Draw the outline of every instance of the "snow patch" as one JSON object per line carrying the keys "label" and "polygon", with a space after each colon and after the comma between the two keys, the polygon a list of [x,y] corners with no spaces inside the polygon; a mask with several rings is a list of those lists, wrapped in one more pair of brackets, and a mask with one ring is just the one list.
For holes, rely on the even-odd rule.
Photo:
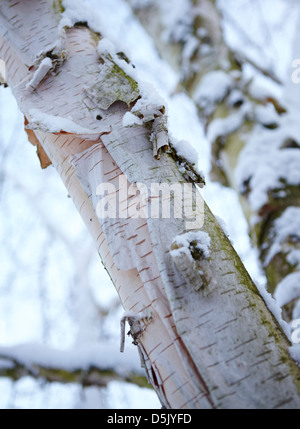
{"label": "snow patch", "polygon": [[248,103],[244,103],[244,105],[238,111],[233,113],[225,118],[218,118],[212,121],[209,126],[207,133],[208,139],[211,143],[215,141],[220,136],[226,136],[232,133],[241,127],[243,123],[245,118],[250,112],[250,106]]}
{"label": "snow patch", "polygon": [[[272,96],[275,100],[282,98],[282,87],[270,79],[260,74],[253,71],[252,66],[247,66],[244,65],[243,69],[245,78],[250,82],[249,87],[249,95],[256,99],[260,100],[264,100]],[[245,69],[251,67],[251,72]]]}
{"label": "snow patch", "polygon": [[259,125],[254,128],[253,132],[246,145],[241,152],[238,160],[238,164],[235,172],[236,180],[242,193],[245,191],[245,185],[247,182],[250,190],[249,199],[250,205],[254,211],[258,211],[262,207],[268,202],[268,192],[275,189],[285,188],[285,184],[297,186],[300,184],[300,154],[298,149],[290,148],[281,148],[282,144],[293,135],[293,128],[286,126],[271,131],[265,129]]}
{"label": "snow patch", "polygon": [[[170,252],[173,257],[184,252],[192,259],[191,249],[191,245],[201,251],[207,260],[210,256],[210,246],[211,240],[209,234],[203,231],[191,231],[181,235],[176,236],[172,244],[172,249]],[[173,248],[175,246],[178,248]],[[194,242],[196,243],[194,246]]]}
{"label": "snow patch", "polygon": [[109,54],[112,56],[116,55],[116,48],[113,42],[110,40],[106,38],[102,38],[99,42],[97,48],[97,50],[100,56]]}
{"label": "snow patch", "polygon": [[267,266],[277,253],[284,251],[288,254],[287,258],[288,262],[292,265],[298,265],[300,269],[300,249],[296,249],[291,245],[286,244],[284,250],[282,244],[288,241],[292,237],[300,233],[300,208],[291,206],[286,209],[279,218],[275,220],[273,229],[271,232],[271,238],[272,245],[268,253],[264,262]]}
{"label": "snow patch", "polygon": [[39,365],[43,367],[65,369],[69,371],[74,371],[80,369],[87,369],[94,367],[104,369],[108,369],[112,368],[118,371],[119,374],[125,374],[129,371],[137,371],[142,374],[143,372],[136,356],[135,350],[130,350],[123,356],[118,352],[118,348],[116,344],[110,344],[105,342],[97,343],[85,344],[72,350],[56,350],[42,345],[34,344],[27,344],[10,347],[0,347],[0,356],[5,360],[10,358],[28,367],[35,365]]}
{"label": "snow patch", "polygon": [[[220,217],[216,215],[215,216],[214,214],[215,218],[219,224],[226,236],[229,238],[229,231],[226,223],[225,220],[224,220]],[[230,240],[232,244],[234,243]]]}
{"label": "snow patch", "polygon": [[272,104],[269,104],[265,106],[263,105],[259,105],[255,107],[254,113],[256,121],[265,125],[278,124],[280,121],[280,117]]}
{"label": "snow patch", "polygon": [[88,7],[82,0],[62,0],[62,4],[65,10],[63,12],[59,27],[61,30],[65,27],[72,27],[78,22],[88,22],[90,28],[95,31],[99,33],[101,24],[99,21],[98,15],[94,13],[92,9]]}
{"label": "snow patch", "polygon": [[278,302],[276,298],[275,300],[273,297],[266,289],[263,285],[257,284],[258,289],[266,305],[270,311],[274,316],[278,322],[281,326],[287,337],[290,339],[291,334],[291,330],[290,327],[287,322],[284,321],[282,317],[282,311],[280,302]]}
{"label": "snow patch", "polygon": [[[210,145],[204,134],[203,128],[200,123],[197,110],[193,101],[184,93],[175,93],[169,102],[169,110],[168,127],[170,132],[169,136],[177,151],[178,149],[176,142],[177,141],[188,141],[196,153],[201,153],[201,157],[196,165],[198,169],[204,170],[205,175],[208,175],[210,170],[210,155],[211,157]],[[194,158],[193,163],[198,159],[198,155]],[[173,136],[176,136],[176,140],[173,142]],[[191,156],[194,156],[191,151]]]}
{"label": "snow patch", "polygon": [[186,159],[189,163],[197,165],[199,156],[199,153],[188,141],[184,140],[178,140],[172,136],[171,139],[173,145],[178,155]]}
{"label": "snow patch", "polygon": [[223,100],[233,86],[234,81],[231,75],[223,71],[219,70],[218,71],[214,71],[207,74],[203,77],[195,91],[195,95],[194,97],[195,101],[201,108],[206,110],[213,107],[219,101]]}
{"label": "snow patch", "polygon": [[162,37],[168,42],[186,42],[192,34],[193,23],[193,19],[192,2],[189,0],[174,1],[170,0],[163,0],[165,1],[156,2],[157,6],[161,9],[162,23],[164,30]]}
{"label": "snow patch", "polygon": [[158,93],[152,84],[145,82],[139,81],[138,86],[142,97],[138,100],[131,110],[131,112],[138,115],[142,114],[144,118],[143,121],[148,122],[149,120],[153,120],[155,116],[162,116],[162,110],[166,110],[166,102]]}
{"label": "snow patch", "polygon": [[130,112],[126,112],[126,113],[123,118],[122,123],[123,127],[131,127],[135,125],[142,125],[143,123],[142,119],[138,118],[137,116]]}
{"label": "snow patch", "polygon": [[280,307],[285,305],[294,299],[300,298],[300,272],[293,272],[285,277],[277,286],[275,291],[274,296]]}

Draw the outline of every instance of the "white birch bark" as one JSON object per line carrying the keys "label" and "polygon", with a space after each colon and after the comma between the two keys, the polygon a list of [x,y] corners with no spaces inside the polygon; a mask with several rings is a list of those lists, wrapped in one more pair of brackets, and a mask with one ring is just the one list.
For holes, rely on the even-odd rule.
{"label": "white birch bark", "polygon": [[[51,161],[56,168],[95,242],[104,264],[118,292],[125,311],[123,321],[128,320],[132,337],[139,350],[148,377],[164,406],[170,408],[289,408],[299,407],[299,369],[288,353],[289,341],[267,307],[224,233],[205,204],[204,207],[204,224],[200,233],[186,234],[186,219],[173,217],[166,219],[136,219],[132,216],[101,219],[97,215],[99,185],[106,183],[113,185],[115,194],[121,194],[124,190],[119,181],[122,174],[127,176],[128,185],[135,187],[142,182],[140,203],[146,211],[143,190],[151,188],[151,183],[186,184],[188,175],[181,173],[170,152],[165,151],[168,141],[163,106],[150,106],[136,82],[127,74],[130,66],[124,61],[117,64],[107,55],[100,55],[97,49],[98,35],[82,23],[62,28],[60,14],[52,1],[42,0],[11,1],[5,0],[0,5],[0,58],[5,61],[7,80],[28,122],[30,140],[44,152],[43,163]],[[124,115],[140,105],[144,108],[139,112],[140,125],[128,128],[123,125]],[[123,209],[132,206],[132,198],[126,197],[123,202]],[[153,137],[159,143],[153,154]],[[207,237],[205,246],[199,237]]]}

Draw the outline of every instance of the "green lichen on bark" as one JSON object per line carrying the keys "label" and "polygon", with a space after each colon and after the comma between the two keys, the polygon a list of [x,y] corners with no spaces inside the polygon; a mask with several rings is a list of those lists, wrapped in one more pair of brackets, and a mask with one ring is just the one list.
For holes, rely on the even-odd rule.
{"label": "green lichen on bark", "polygon": [[205,215],[204,230],[207,231],[211,238],[211,253],[218,253],[222,250],[231,256],[234,266],[235,273],[237,277],[239,284],[246,286],[249,291],[257,297],[260,297],[260,294],[256,286],[253,282],[249,274],[245,268],[240,258],[237,254],[228,238],[221,227],[215,219],[209,208],[205,204]]}
{"label": "green lichen on bark", "polygon": [[190,162],[184,157],[178,154],[173,144],[169,141],[169,146],[167,152],[167,153],[176,163],[176,164],[180,169],[181,173],[186,181],[192,183],[199,185],[201,187],[205,186],[206,182],[204,176],[197,169],[195,165]]}
{"label": "green lichen on bark", "polygon": [[56,14],[62,14],[65,10],[62,4],[62,0],[53,0],[53,8]]}
{"label": "green lichen on bark", "polygon": [[123,101],[129,107],[131,103],[138,99],[140,97],[140,93],[137,82],[131,77],[118,65],[110,58],[104,60],[99,76],[95,84],[92,85],[88,90],[88,94],[97,105],[99,107],[106,110],[116,101]]}
{"label": "green lichen on bark", "polygon": [[[257,316],[260,320],[260,326],[268,331],[268,337],[275,342],[280,351],[282,362],[286,363],[293,378],[298,391],[300,392],[300,383],[299,368],[291,358],[288,351],[288,347],[291,345],[288,339],[283,333],[282,329],[274,315],[266,309],[266,305],[258,289],[251,279],[241,260],[234,250],[231,244],[221,228],[215,223],[213,216],[206,206],[204,229],[209,232],[211,239],[211,252],[219,252],[220,249],[226,249],[227,253],[231,250],[232,257],[239,283],[242,287],[240,291],[244,296],[246,292],[249,308],[252,307]],[[240,293],[237,289],[235,293]],[[242,288],[246,287],[246,291]]]}

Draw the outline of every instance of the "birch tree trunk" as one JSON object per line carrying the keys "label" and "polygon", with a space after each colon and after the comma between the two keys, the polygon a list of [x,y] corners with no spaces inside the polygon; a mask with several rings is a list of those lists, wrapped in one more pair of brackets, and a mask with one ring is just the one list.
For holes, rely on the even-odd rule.
{"label": "birch tree trunk", "polygon": [[[228,239],[206,205],[196,195],[197,172],[169,146],[164,108],[159,98],[153,99],[143,84],[136,81],[132,74],[132,68],[124,54],[114,52],[109,42],[88,26],[69,1],[59,2],[44,0],[4,1],[0,5],[0,58],[5,61],[7,80],[26,119],[25,123],[30,141],[37,146],[42,167],[52,163],[57,170],[96,244],[100,256],[118,292],[125,311],[122,323],[122,332],[127,319],[130,326],[130,333],[138,349],[149,380],[155,389],[164,407],[175,408],[299,408],[299,369],[288,353],[290,343],[253,283]],[[155,198],[150,191],[153,184],[181,185],[185,191],[191,189],[190,182],[194,183],[191,191],[184,194],[190,202],[198,202],[196,211],[189,210],[184,216],[136,216],[136,205],[140,205],[140,214],[147,211],[147,200]],[[113,212],[117,195],[122,205],[115,217],[101,215],[101,195]],[[175,194],[166,196],[162,202],[168,202],[177,210]],[[195,213],[197,222],[190,226]],[[202,216],[205,224],[200,229]]]}
{"label": "birch tree trunk", "polygon": [[[153,38],[161,54],[179,71],[181,87],[191,96],[197,105],[199,116],[206,129],[206,134],[212,146],[212,163],[211,178],[233,188],[239,193],[242,206],[249,225],[250,234],[253,242],[258,248],[261,261],[267,277],[269,292],[275,293],[286,320],[300,316],[299,303],[300,291],[299,222],[294,219],[299,218],[300,210],[300,168],[299,136],[296,116],[299,105],[288,101],[291,94],[295,93],[296,84],[288,85],[284,99],[279,102],[265,91],[258,92],[253,90],[250,83],[243,77],[243,64],[251,64],[261,73],[275,81],[279,81],[272,73],[259,67],[241,54],[232,52],[223,39],[221,16],[216,6],[216,2],[211,0],[156,1],[128,0],[142,23]],[[295,40],[295,58],[299,58],[299,44]]]}

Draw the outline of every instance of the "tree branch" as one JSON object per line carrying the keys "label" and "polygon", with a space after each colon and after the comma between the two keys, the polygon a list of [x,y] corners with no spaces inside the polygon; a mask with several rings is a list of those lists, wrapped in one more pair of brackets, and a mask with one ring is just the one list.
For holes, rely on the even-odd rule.
{"label": "tree branch", "polygon": [[[136,353],[131,353],[128,349],[124,356],[117,352],[117,347],[107,346],[103,344],[98,346],[92,344],[75,350],[67,351],[55,350],[39,345],[24,345],[12,347],[0,347],[0,377],[7,377],[16,381],[24,377],[29,376],[38,379],[43,379],[49,382],[70,383],[77,383],[83,386],[93,386],[106,387],[110,381],[119,381],[132,383],[138,386],[151,388],[136,357]],[[103,359],[104,355],[108,358]]]}

